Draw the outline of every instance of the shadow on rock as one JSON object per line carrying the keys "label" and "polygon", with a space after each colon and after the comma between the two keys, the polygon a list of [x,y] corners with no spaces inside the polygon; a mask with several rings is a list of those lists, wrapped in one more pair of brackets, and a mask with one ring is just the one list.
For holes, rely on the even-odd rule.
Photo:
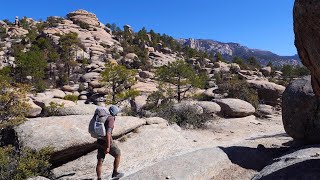
{"label": "shadow on rock", "polygon": [[312,159],[293,164],[286,167],[273,172],[270,172],[269,174],[257,179],[264,180],[276,180],[274,179],[285,180],[289,179],[292,180],[318,180],[320,176],[320,159]]}
{"label": "shadow on rock", "polygon": [[236,164],[246,169],[250,169],[258,171],[262,170],[265,166],[269,164],[274,158],[278,157],[288,150],[288,148],[286,147],[274,148],[265,148],[263,145],[259,144],[257,148],[245,147],[240,146],[222,147],[218,147],[221,149],[227,154],[232,163]]}
{"label": "shadow on rock", "polygon": [[70,174],[66,174],[55,178],[56,179],[60,179],[65,178],[70,176],[74,176],[76,174],[74,173],[68,173]]}

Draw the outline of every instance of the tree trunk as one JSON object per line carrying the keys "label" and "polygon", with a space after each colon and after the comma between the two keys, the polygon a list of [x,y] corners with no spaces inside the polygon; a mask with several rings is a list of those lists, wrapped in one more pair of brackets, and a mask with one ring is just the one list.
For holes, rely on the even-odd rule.
{"label": "tree trunk", "polygon": [[177,91],[178,97],[177,98],[179,103],[181,100],[181,89],[180,84],[181,78],[179,75],[178,80],[177,87]]}
{"label": "tree trunk", "polygon": [[112,90],[112,103],[115,103],[116,102],[115,98],[116,92],[116,85],[113,79]]}

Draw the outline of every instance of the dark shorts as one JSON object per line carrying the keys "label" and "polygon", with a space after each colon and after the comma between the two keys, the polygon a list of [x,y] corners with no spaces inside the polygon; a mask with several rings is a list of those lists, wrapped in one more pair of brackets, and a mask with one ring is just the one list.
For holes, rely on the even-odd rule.
{"label": "dark shorts", "polygon": [[[104,160],[105,156],[106,156],[105,151],[107,147],[107,142],[104,140],[98,139],[97,142],[98,150],[97,159],[99,160],[101,160],[99,159]],[[117,157],[121,155],[121,152],[116,143],[111,143],[110,148],[110,152],[108,153],[114,157]]]}

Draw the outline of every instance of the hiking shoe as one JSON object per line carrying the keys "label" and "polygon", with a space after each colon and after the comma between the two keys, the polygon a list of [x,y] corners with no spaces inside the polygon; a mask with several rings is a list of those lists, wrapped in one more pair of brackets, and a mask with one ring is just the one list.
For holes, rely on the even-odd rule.
{"label": "hiking shoe", "polygon": [[124,173],[113,172],[112,174],[112,178],[120,178],[124,176]]}

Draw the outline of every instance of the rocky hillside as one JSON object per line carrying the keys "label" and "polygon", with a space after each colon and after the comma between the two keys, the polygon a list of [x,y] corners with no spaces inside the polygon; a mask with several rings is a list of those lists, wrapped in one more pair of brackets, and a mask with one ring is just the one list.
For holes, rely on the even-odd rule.
{"label": "rocky hillside", "polygon": [[[29,18],[18,19],[13,23],[5,20],[0,22],[0,125],[0,179],[25,179],[29,177],[41,175],[51,179],[95,179],[96,156],[97,152],[96,139],[91,137],[87,130],[89,122],[98,105],[107,107],[113,102],[117,103],[122,111],[116,118],[113,138],[122,151],[121,171],[125,173],[124,179],[246,179],[277,179],[289,176],[297,172],[293,167],[300,166],[302,161],[319,160],[318,147],[312,148],[291,143],[293,139],[305,141],[319,142],[319,128],[314,126],[314,115],[318,109],[318,100],[312,91],[310,78],[290,85],[286,90],[288,79],[283,72],[274,70],[271,66],[263,67],[251,65],[224,62],[211,58],[208,54],[177,43],[172,37],[143,29],[136,32],[127,24],[122,29],[113,25],[101,23],[95,14],[82,10],[78,10],[68,14],[66,18],[50,17],[45,21],[39,22]],[[39,152],[50,147],[50,157],[44,162],[33,156],[25,156],[23,148]],[[108,179],[112,170],[112,157],[108,156],[104,164],[103,178]],[[318,173],[310,177],[319,177],[319,169],[312,169],[311,173]],[[234,53],[229,45],[225,53]],[[117,96],[120,101],[108,101]],[[12,178],[18,174],[25,178]],[[16,151],[9,151],[12,144]],[[30,85],[30,89],[20,83]],[[26,170],[21,172],[21,166]],[[45,164],[47,169],[43,170]]]}
{"label": "rocky hillside", "polygon": [[300,65],[301,63],[298,55],[290,56],[280,56],[269,51],[267,51],[256,49],[251,49],[247,47],[237,43],[225,43],[217,41],[212,40],[200,39],[178,39],[177,41],[184,45],[209,53],[217,53],[217,52],[223,55],[227,60],[231,60],[235,57],[239,57],[243,59],[247,59],[251,57],[255,57],[262,65],[267,65],[270,61],[273,65],[278,66],[287,65],[285,64],[294,65]]}

